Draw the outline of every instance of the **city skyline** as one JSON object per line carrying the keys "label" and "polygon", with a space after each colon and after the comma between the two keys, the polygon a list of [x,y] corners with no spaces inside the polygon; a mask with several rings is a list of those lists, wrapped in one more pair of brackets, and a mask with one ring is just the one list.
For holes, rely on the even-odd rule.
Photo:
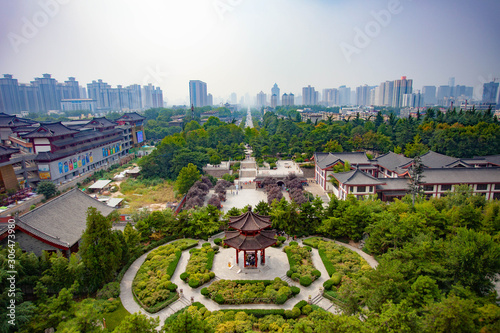
{"label": "city skyline", "polygon": [[281,90],[298,93],[309,84],[320,90],[346,85],[354,88],[363,84],[372,85],[406,76],[413,79],[413,86],[418,89],[430,85],[447,85],[449,77],[455,77],[458,84],[482,88],[483,84],[500,76],[500,65],[496,58],[500,51],[500,40],[496,37],[500,24],[496,18],[500,8],[498,1],[394,1],[356,1],[341,3],[322,0],[303,1],[295,0],[260,1],[194,0],[181,2],[167,1],[98,1],[42,0],[44,1],[2,2],[0,26],[0,73],[11,73],[22,83],[29,82],[33,76],[50,73],[57,78],[77,77],[80,82],[88,82],[100,78],[113,86],[151,83],[161,88],[169,104],[187,104],[189,99],[188,82],[195,78],[207,83],[215,100],[219,97],[226,99],[233,91],[240,97],[248,93],[254,97],[261,89],[268,94],[273,84],[277,82]]}

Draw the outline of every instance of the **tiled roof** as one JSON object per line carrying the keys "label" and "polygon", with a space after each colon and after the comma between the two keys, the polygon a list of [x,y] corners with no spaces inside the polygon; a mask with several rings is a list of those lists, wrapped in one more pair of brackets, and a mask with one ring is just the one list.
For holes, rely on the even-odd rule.
{"label": "tiled roof", "polygon": [[56,239],[63,244],[68,244],[70,247],[79,241],[86,227],[86,214],[89,207],[94,207],[105,216],[109,215],[114,209],[85,194],[76,188],[17,218],[24,224],[36,231],[38,236],[52,242]]}
{"label": "tiled roof", "polygon": [[368,186],[379,185],[385,183],[385,179],[379,179],[357,169],[356,170],[352,170],[348,172],[337,173],[333,173],[332,176],[336,178],[340,183],[348,185],[370,185]]}
{"label": "tiled roof", "polygon": [[32,132],[22,135],[23,138],[33,138],[54,137],[61,136],[71,134],[75,134],[79,132],[78,130],[74,130],[69,128],[65,126],[60,122],[53,123],[41,123],[39,127],[33,130]]}
{"label": "tiled roof", "polygon": [[225,244],[231,247],[241,250],[258,250],[266,248],[276,243],[276,239],[274,237],[276,233],[274,230],[262,230],[260,233],[254,236],[247,236],[243,235],[238,231],[226,231],[225,234],[226,238],[224,241]]}
{"label": "tiled roof", "polygon": [[227,224],[232,228],[243,231],[255,231],[262,230],[271,226],[271,222],[269,220],[269,216],[265,216],[257,214],[253,212],[249,209],[247,212],[239,216],[234,217],[230,217],[230,222]]}
{"label": "tiled roof", "polygon": [[424,169],[422,182],[430,184],[463,184],[486,183],[500,183],[500,168],[492,167],[486,168],[454,168],[450,169],[445,168],[439,169]]}
{"label": "tiled roof", "polygon": [[112,121],[111,121],[104,117],[100,117],[98,118],[94,118],[87,123],[84,127],[91,128],[104,128],[108,127],[115,126],[118,124]]}
{"label": "tiled roof", "polygon": [[442,168],[455,162],[460,159],[430,151],[425,154],[424,153],[421,157],[422,164],[428,168]]}
{"label": "tiled roof", "polygon": [[392,171],[396,171],[397,168],[407,164],[413,161],[411,158],[408,158],[402,155],[396,154],[392,152],[389,152],[389,153],[379,156],[374,162],[388,170]]}
{"label": "tiled roof", "polygon": [[119,118],[115,121],[134,121],[147,119],[144,117],[135,112],[130,112],[132,113],[126,113],[122,115],[123,116]]}
{"label": "tiled roof", "polygon": [[338,162],[346,163],[344,162],[347,161],[352,165],[366,164],[370,164],[372,162],[368,158],[364,152],[341,152],[343,153],[337,152],[339,153],[315,153],[314,156],[317,165],[322,169],[324,169],[336,164]]}
{"label": "tiled roof", "polygon": [[381,184],[376,186],[377,190],[382,191],[389,191],[406,190],[408,187],[410,181],[406,178],[383,178],[385,184]]}
{"label": "tiled roof", "polygon": [[10,155],[12,154],[17,153],[21,150],[20,149],[12,148],[0,145],[0,156]]}
{"label": "tiled roof", "polygon": [[9,115],[0,115],[0,127],[14,127],[30,125],[31,125],[37,122],[34,121],[29,119],[21,118],[15,116]]}

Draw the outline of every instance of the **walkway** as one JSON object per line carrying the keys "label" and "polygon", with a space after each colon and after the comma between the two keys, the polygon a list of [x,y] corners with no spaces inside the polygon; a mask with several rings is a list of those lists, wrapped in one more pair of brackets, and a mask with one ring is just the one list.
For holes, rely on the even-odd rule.
{"label": "walkway", "polygon": [[[321,272],[321,276],[308,287],[301,286],[287,277],[286,272],[289,268],[287,257],[282,248],[289,243],[288,241],[280,248],[266,248],[266,259],[267,265],[257,269],[246,269],[236,266],[235,257],[235,250],[231,248],[227,249],[221,248],[219,253],[214,258],[213,270],[216,275],[215,279],[243,279],[247,280],[256,279],[272,279],[278,277],[292,285],[300,287],[300,293],[293,298],[288,300],[284,305],[266,304],[220,305],[200,294],[200,290],[210,284],[213,280],[198,288],[193,289],[180,279],[180,274],[185,271],[190,256],[189,251],[183,251],[181,258],[171,280],[178,285],[178,291],[183,290],[183,297],[162,310],[154,314],[147,313],[135,302],[132,292],[132,282],[136,274],[149,252],[138,258],[125,273],[120,285],[120,298],[125,309],[131,313],[139,312],[151,317],[159,317],[161,326],[166,318],[183,308],[191,304],[191,300],[203,303],[209,311],[224,309],[292,309],[295,304],[303,299],[307,301],[310,295],[313,303],[333,313],[341,312],[330,301],[322,297],[319,289],[329,277],[327,272],[316,249],[312,249],[312,258],[314,266]],[[378,264],[373,258],[360,250],[346,244],[335,242],[360,254],[374,269]],[[223,232],[208,239],[213,244],[213,239],[224,237]],[[201,247],[202,241],[200,241],[197,247]],[[231,262],[231,269],[227,264]]]}

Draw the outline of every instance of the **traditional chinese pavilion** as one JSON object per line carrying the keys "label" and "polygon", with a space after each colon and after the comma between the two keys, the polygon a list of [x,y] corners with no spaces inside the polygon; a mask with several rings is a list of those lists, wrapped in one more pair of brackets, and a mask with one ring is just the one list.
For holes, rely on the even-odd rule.
{"label": "traditional chinese pavilion", "polygon": [[247,212],[237,217],[230,217],[229,230],[225,232],[225,244],[236,249],[236,263],[239,264],[239,252],[244,252],[244,267],[258,267],[258,251],[260,251],[261,259],[261,264],[265,265],[265,249],[270,246],[274,245],[276,242],[275,236],[276,232],[270,229],[271,226],[270,217],[257,214],[251,211],[251,206]]}

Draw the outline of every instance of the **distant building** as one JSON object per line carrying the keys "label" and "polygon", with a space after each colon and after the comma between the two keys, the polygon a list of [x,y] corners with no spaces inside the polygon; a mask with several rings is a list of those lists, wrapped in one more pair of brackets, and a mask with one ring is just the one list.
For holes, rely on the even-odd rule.
{"label": "distant building", "polygon": [[406,94],[411,94],[412,92],[412,88],[413,80],[411,79],[407,79],[406,76],[402,76],[400,80],[395,80],[394,83],[393,99],[392,104],[393,107],[401,107],[402,105],[403,99],[403,95]]}
{"label": "distant building", "polygon": [[61,110],[64,111],[86,111],[95,112],[96,110],[96,101],[91,99],[64,99],[62,100],[61,101]]}
{"label": "distant building", "polygon": [[292,93],[288,94],[284,93],[282,97],[282,105],[285,106],[293,106],[295,105],[294,94]]}
{"label": "distant building", "polygon": [[426,105],[435,105],[436,103],[436,86],[423,86],[422,91],[422,92]]}
{"label": "distant building", "polygon": [[424,98],[418,89],[416,93],[406,94],[403,95],[403,100],[402,107],[417,108],[418,108],[424,107]]}
{"label": "distant building", "polygon": [[232,94],[231,92],[230,99],[230,103],[233,104],[237,104],[237,95],[234,91]]}
{"label": "distant building", "polygon": [[339,100],[338,102],[340,106],[352,105],[351,104],[351,88],[345,86],[345,85],[338,87],[339,95]]}
{"label": "distant building", "polygon": [[271,97],[271,106],[272,108],[276,108],[278,104],[278,100],[279,100],[277,95],[275,94],[274,93]]}
{"label": "distant building", "polygon": [[[280,89],[276,83],[275,83],[272,88],[271,91],[271,96],[274,95],[276,95],[277,102],[276,106],[277,105],[281,104],[279,103]],[[271,105],[272,103],[272,96],[271,98]],[[276,107],[275,105],[274,107]]]}
{"label": "distant building", "polygon": [[308,87],[306,87],[302,88],[302,104],[305,105],[317,105],[318,103],[318,95],[319,95],[317,91],[315,91],[315,88],[308,85]]}
{"label": "distant building", "polygon": [[483,89],[482,102],[485,103],[496,103],[497,99],[499,83],[494,81],[487,83],[483,84]]}
{"label": "distant building", "polygon": [[370,100],[370,93],[371,87],[367,85],[363,85],[356,88],[356,105],[361,106],[371,105]]}
{"label": "distant building", "polygon": [[262,107],[267,106],[267,96],[262,90],[261,92],[257,94],[256,99],[256,103],[258,108]]}
{"label": "distant building", "polygon": [[214,105],[213,96],[211,93],[208,93],[207,98],[207,105],[211,106]]}
{"label": "distant building", "polygon": [[21,110],[20,103],[18,82],[17,79],[13,79],[13,76],[9,74],[4,74],[4,78],[0,78],[0,112],[11,114],[18,114]]}
{"label": "distant building", "polygon": [[450,100],[452,96],[451,91],[451,87],[448,85],[442,85],[438,87],[437,94],[437,101],[438,105],[444,106],[448,106],[450,102]]}
{"label": "distant building", "polygon": [[208,105],[207,85],[205,82],[198,80],[190,80],[189,83],[190,100],[190,104],[194,106],[195,107],[202,107]]}
{"label": "distant building", "polygon": [[340,105],[339,102],[339,92],[337,89],[333,88],[331,89],[323,89],[322,100],[322,101],[325,106],[331,107],[335,105]]}

